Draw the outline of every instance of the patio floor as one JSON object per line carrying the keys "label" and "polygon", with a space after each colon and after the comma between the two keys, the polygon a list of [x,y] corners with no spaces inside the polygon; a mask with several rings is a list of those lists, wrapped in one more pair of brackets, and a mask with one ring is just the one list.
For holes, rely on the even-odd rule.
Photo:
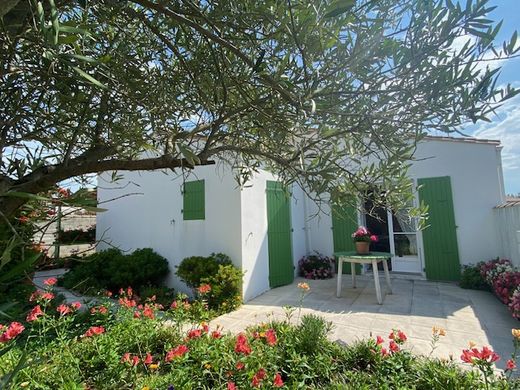
{"label": "patio floor", "polygon": [[520,328],[520,323],[512,318],[507,308],[488,292],[461,289],[456,284],[392,278],[393,294],[384,296],[386,286],[382,278],[381,285],[384,300],[382,305],[377,304],[373,280],[371,276],[361,276],[356,279],[358,288],[352,289],[349,275],[345,275],[343,280],[342,297],[338,299],[335,294],[336,279],[322,280],[306,280],[298,278],[290,285],[273,289],[248,302],[234,312],[218,317],[212,321],[212,326],[221,325],[225,330],[237,333],[254,324],[272,320],[285,318],[284,306],[298,307],[300,292],[296,285],[303,280],[310,285],[311,289],[304,299],[302,313],[314,313],[322,316],[333,323],[334,327],[330,335],[331,339],[348,343],[371,336],[381,335],[386,338],[393,328],[398,328],[404,331],[408,337],[407,348],[418,354],[428,355],[432,349],[430,345],[433,325],[446,329],[447,335],[442,337],[433,355],[447,358],[451,355],[455,360],[459,362],[462,349],[468,347],[468,341],[474,341],[479,348],[484,345],[491,346],[502,358],[497,366],[501,369],[513,350],[511,332],[511,328]]}

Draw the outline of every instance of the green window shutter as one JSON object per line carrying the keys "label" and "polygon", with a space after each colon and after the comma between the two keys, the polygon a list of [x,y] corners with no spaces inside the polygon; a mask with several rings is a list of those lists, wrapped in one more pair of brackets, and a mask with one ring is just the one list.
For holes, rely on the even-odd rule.
{"label": "green window shutter", "polygon": [[[355,245],[351,236],[354,231],[358,228],[358,212],[356,208],[352,206],[345,206],[341,207],[336,205],[332,205],[332,228],[334,252],[353,251],[355,250]],[[349,266],[343,268],[343,274],[351,274],[351,267]],[[356,263],[356,274],[361,274],[361,265]]]}
{"label": "green window shutter", "polygon": [[200,180],[196,181],[184,182],[183,199],[183,220],[205,220],[205,185],[204,180]]}

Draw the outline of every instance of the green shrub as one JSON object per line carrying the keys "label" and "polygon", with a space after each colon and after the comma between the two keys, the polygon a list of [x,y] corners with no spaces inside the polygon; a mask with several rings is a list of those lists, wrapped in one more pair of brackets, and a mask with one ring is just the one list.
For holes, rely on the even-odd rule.
{"label": "green shrub", "polygon": [[307,314],[302,317],[298,332],[300,335],[298,339],[297,348],[300,353],[312,356],[319,352],[324,344],[326,344],[327,338],[327,334],[332,330],[332,323],[328,322],[324,318],[314,314]]}
{"label": "green shrub", "polygon": [[209,257],[194,256],[183,259],[179,266],[178,265],[176,275],[191,288],[196,288],[202,284],[202,279],[215,275],[218,271],[220,265],[225,265],[232,264],[231,260],[227,255],[220,253],[212,253]]}
{"label": "green shrub", "polygon": [[486,282],[481,273],[480,267],[481,263],[474,265],[463,265],[462,267],[461,278],[459,284],[461,288],[467,289],[486,290],[490,290],[489,286]]}
{"label": "green shrub", "polygon": [[204,284],[208,284],[212,287],[210,291],[204,294],[204,299],[206,299],[210,308],[222,312],[228,312],[233,310],[241,304],[242,272],[232,265],[231,259],[227,255],[220,253],[213,253],[207,257],[196,256],[185,258],[177,268],[176,275],[180,277],[184,282],[196,292],[198,287]]}
{"label": "green shrub", "polygon": [[169,272],[167,260],[153,251],[152,249],[147,248],[137,250],[128,255],[124,255],[118,249],[111,249],[90,255],[77,262],[70,271],[66,273],[60,281],[60,284],[67,288],[86,293],[91,292],[96,292],[102,289],[109,290],[115,292],[122,288],[131,287],[138,291],[143,287],[149,285],[158,285]]}
{"label": "green shrub", "polygon": [[138,292],[139,298],[140,296],[141,301],[145,301],[154,297],[156,298],[153,301],[166,307],[171,304],[175,297],[175,291],[173,288],[169,288],[165,286],[159,286],[147,285],[140,288]]}

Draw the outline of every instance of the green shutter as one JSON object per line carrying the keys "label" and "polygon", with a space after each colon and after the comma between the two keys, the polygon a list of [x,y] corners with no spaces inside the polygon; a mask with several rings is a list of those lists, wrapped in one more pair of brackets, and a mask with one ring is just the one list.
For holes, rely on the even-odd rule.
{"label": "green shutter", "polygon": [[[355,245],[352,239],[352,234],[358,227],[358,213],[356,208],[352,206],[344,206],[340,208],[339,206],[332,206],[332,224],[333,240],[334,252],[347,251],[355,251]],[[343,274],[351,274],[351,266],[343,267]],[[361,265],[356,263],[356,273],[361,274]]]}
{"label": "green shutter", "polygon": [[266,197],[267,199],[267,213],[268,227],[267,231],[268,243],[269,269],[269,279],[270,287],[275,287],[289,284],[293,282],[294,276],[294,270],[292,252],[290,201],[290,195],[281,183],[273,181],[267,181]]}
{"label": "green shutter", "polygon": [[200,180],[196,181],[184,182],[183,201],[183,220],[205,220],[205,185],[204,180]]}
{"label": "green shutter", "polygon": [[427,226],[422,233],[424,249],[425,263],[425,269],[427,278],[433,280],[447,280],[452,281],[460,279],[460,265],[455,221],[450,177],[435,177],[433,178],[424,178],[418,180],[420,201],[428,206],[428,215]]}

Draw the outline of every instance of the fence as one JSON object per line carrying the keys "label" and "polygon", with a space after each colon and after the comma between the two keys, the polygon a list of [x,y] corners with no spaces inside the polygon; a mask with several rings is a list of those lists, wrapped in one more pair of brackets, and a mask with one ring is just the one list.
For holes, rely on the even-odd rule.
{"label": "fence", "polygon": [[509,203],[494,208],[497,225],[497,233],[502,249],[502,257],[509,259],[517,266],[520,267],[520,203],[513,204]]}

